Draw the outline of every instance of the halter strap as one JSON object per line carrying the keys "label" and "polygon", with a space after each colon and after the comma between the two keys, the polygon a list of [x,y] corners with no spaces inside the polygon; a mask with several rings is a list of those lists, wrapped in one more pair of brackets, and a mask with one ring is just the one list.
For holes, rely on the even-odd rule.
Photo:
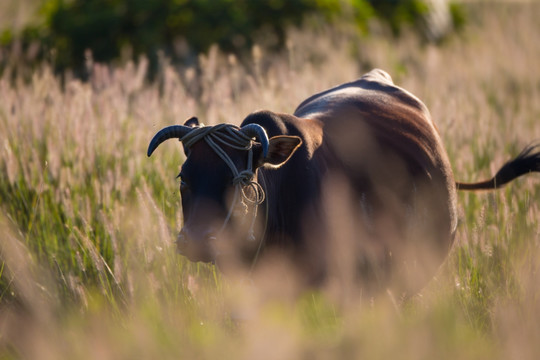
{"label": "halter strap", "polygon": [[[244,204],[248,203],[254,206],[253,215],[248,234],[248,240],[255,241],[254,229],[258,206],[264,202],[265,198],[265,192],[261,185],[254,180],[255,174],[253,170],[253,142],[252,138],[241,132],[239,127],[229,124],[220,124],[213,126],[203,126],[195,128],[180,139],[185,148],[189,149],[192,145],[201,140],[204,139],[210,147],[227,165],[233,173],[233,183],[235,191],[232,203],[224,222],[219,232],[223,231],[230,220],[233,214],[240,196]],[[248,151],[248,157],[246,169],[242,171],[238,171],[233,161],[228,154],[224,151],[223,146],[227,146],[234,149]],[[246,192],[247,187],[251,189],[254,195],[252,199]]]}

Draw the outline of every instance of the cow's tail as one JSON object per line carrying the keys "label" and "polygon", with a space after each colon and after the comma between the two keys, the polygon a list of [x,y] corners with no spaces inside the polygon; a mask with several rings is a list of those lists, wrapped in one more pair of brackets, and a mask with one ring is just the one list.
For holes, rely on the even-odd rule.
{"label": "cow's tail", "polygon": [[529,145],[515,158],[504,164],[495,175],[494,177],[489,180],[472,183],[466,183],[456,182],[456,188],[459,190],[491,190],[501,188],[509,182],[523,175],[533,172],[540,172],[540,141]]}

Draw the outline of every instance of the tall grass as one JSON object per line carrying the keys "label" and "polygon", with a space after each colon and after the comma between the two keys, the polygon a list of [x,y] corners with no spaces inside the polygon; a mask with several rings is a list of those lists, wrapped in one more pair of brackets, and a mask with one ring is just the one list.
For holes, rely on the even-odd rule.
{"label": "tall grass", "polygon": [[[255,47],[251,64],[245,65],[214,50],[199,58],[200,69],[177,69],[163,61],[159,84],[145,83],[146,61],[113,68],[89,62],[93,75],[87,84],[68,77],[63,85],[46,64],[27,82],[4,73],[0,83],[0,358],[58,359],[63,358],[221,358],[296,359],[300,358],[537,359],[540,353],[539,219],[540,181],[537,175],[522,178],[498,193],[460,193],[460,223],[455,247],[438,274],[420,294],[400,305],[392,296],[369,299],[331,289],[298,294],[286,267],[263,268],[259,280],[224,278],[212,265],[192,264],[174,253],[174,235],[181,223],[180,201],[175,178],[184,155],[175,142],[164,144],[158,157],[146,158],[148,139],[160,128],[197,115],[204,123],[239,122],[251,111],[262,108],[288,112],[310,94],[358,76],[375,66],[387,70],[398,84],[418,95],[428,105],[443,137],[457,180],[468,181],[486,177],[529,141],[540,138],[540,44],[534,35],[540,32],[539,5],[473,6],[469,26],[458,36],[439,46],[419,44],[413,36],[394,40],[383,35],[364,40],[328,32],[317,34],[291,32],[286,55],[272,56]],[[356,289],[359,284],[341,284]]]}

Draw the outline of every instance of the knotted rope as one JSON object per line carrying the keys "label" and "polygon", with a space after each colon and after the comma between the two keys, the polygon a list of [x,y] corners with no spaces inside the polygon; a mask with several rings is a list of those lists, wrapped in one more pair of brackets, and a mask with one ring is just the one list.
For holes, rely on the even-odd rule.
{"label": "knotted rope", "polygon": [[[248,240],[255,241],[254,229],[258,206],[264,202],[265,198],[265,192],[261,185],[254,180],[255,174],[253,170],[253,141],[251,137],[241,132],[239,127],[229,124],[219,124],[214,126],[203,126],[195,128],[180,139],[186,149],[188,149],[197,142],[203,139],[211,148],[227,165],[233,173],[233,183],[235,191],[231,206],[222,227],[219,232],[223,231],[230,220],[234,212],[240,196],[247,212],[247,204],[251,204],[254,208],[253,215],[248,234]],[[234,149],[248,151],[248,157],[247,164],[245,170],[239,171],[230,156],[224,151],[223,146],[227,146]],[[248,196],[246,189],[251,189],[252,197]]]}

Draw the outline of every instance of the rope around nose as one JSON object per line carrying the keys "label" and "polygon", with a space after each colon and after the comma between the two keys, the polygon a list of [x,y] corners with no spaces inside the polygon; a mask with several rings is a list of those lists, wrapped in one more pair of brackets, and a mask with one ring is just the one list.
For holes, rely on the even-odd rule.
{"label": "rope around nose", "polygon": [[[248,236],[248,240],[255,241],[254,229],[258,206],[264,202],[265,198],[265,192],[261,185],[254,180],[253,161],[252,138],[241,132],[239,127],[229,124],[219,124],[214,126],[203,126],[195,128],[180,139],[186,149],[188,149],[197,142],[204,139],[211,148],[227,165],[233,173],[233,183],[235,190],[233,201],[220,232],[224,230],[234,211],[240,195],[245,203],[248,203],[254,206],[253,216],[249,230]],[[248,151],[248,158],[245,170],[239,171],[230,156],[223,150],[223,146],[227,146],[234,149]],[[248,196],[246,189],[251,189],[253,197]]]}

